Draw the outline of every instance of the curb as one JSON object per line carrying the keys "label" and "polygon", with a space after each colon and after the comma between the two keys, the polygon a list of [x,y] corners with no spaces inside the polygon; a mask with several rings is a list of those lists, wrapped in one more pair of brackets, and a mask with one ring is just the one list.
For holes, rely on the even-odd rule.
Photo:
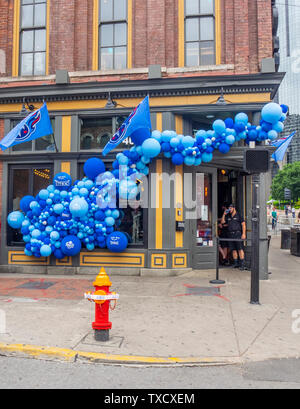
{"label": "curb", "polygon": [[191,357],[187,358],[173,357],[151,357],[147,356],[119,355],[79,351],[64,348],[37,346],[24,344],[6,344],[0,343],[0,355],[4,356],[27,357],[36,359],[57,360],[68,362],[77,362],[131,365],[131,364],[144,365],[185,366],[191,365],[206,366],[216,366],[233,365],[241,363],[243,361],[238,357],[226,358],[200,357]]}

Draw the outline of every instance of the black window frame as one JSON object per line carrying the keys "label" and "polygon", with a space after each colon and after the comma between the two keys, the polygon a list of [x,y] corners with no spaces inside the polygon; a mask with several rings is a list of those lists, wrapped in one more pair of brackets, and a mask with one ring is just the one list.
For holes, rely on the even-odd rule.
{"label": "black window frame", "polygon": [[[30,3],[23,4],[23,1],[21,0],[20,5],[20,12],[19,10],[20,15],[19,19],[20,23],[19,30],[19,45],[20,43],[19,52],[19,72],[20,76],[41,76],[46,75],[47,43],[47,0],[31,0]],[[33,6],[33,26],[29,27],[22,28],[22,8],[27,6]],[[45,4],[45,25],[41,26],[35,26],[34,23],[35,10],[35,6],[40,4]],[[22,52],[22,34],[29,31],[33,31],[33,51],[29,52]],[[33,54],[32,69],[32,74],[22,74],[22,56],[25,54]],[[35,33],[40,30],[45,30],[45,51],[35,51]],[[43,53],[45,56],[45,62],[44,69],[43,73],[35,74],[35,67],[34,56],[38,53]]]}
{"label": "black window frame", "polygon": [[[208,64],[201,64],[201,43],[207,42],[212,40],[205,41],[201,41],[200,38],[201,23],[201,19],[205,18],[209,18],[208,17],[213,19],[213,30],[214,36],[213,40],[214,46],[213,48],[214,52],[214,62],[212,65],[216,65],[216,39],[215,32],[216,28],[215,5],[215,0],[211,0],[213,1],[213,12],[208,14],[201,14],[201,10],[200,6],[201,0],[197,0],[199,4],[199,14],[191,14],[187,15],[186,6],[186,0],[185,0],[184,5],[184,31],[185,35],[184,44],[184,49],[185,67],[192,67],[189,65],[187,65],[187,44],[190,43],[198,43],[199,51],[199,65],[197,66],[204,66]],[[186,31],[188,20],[192,20],[190,19],[198,19],[199,21],[199,41],[187,41],[186,38],[187,38]]]}
{"label": "black window frame", "polygon": [[[99,41],[98,50],[98,69],[105,71],[113,70],[126,69],[128,65],[128,0],[126,0],[126,19],[120,19],[116,20],[114,19],[101,21],[101,0],[98,0],[99,2],[98,30],[98,37]],[[101,46],[101,27],[111,25],[113,26],[113,46]],[[115,24],[126,24],[126,45],[115,45]],[[101,54],[101,49],[107,49],[112,47],[113,51],[113,64],[112,68],[105,69],[102,67]],[[126,59],[124,68],[115,68],[115,50],[118,48],[123,48],[126,47]],[[115,5],[118,0],[112,0],[113,3],[112,8],[112,13],[114,17],[114,11]]]}

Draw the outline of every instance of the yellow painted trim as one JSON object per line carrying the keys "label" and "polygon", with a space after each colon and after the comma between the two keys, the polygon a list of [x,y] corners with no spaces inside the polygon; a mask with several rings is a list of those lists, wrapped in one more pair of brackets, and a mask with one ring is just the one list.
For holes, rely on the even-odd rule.
{"label": "yellow painted trim", "polygon": [[[167,264],[167,256],[166,254],[158,253],[155,253],[151,254],[151,268],[166,268]],[[157,263],[156,260],[157,259],[161,259],[162,261],[161,263]]]}
{"label": "yellow painted trim", "polygon": [[132,31],[133,23],[132,25],[133,20],[132,15],[133,8],[132,7],[132,0],[128,0],[128,20],[127,25],[128,23],[127,31],[128,29],[127,40],[127,67],[128,69],[132,68]]}
{"label": "yellow painted trim", "polygon": [[50,42],[50,0],[47,0],[47,4],[46,19],[46,75],[49,75],[49,56],[50,50],[49,46]]}
{"label": "yellow painted trim", "polygon": [[73,262],[72,264],[72,257],[66,256],[65,258],[61,259],[56,259],[56,265],[59,266],[72,266]]}
{"label": "yellow painted trim", "polygon": [[185,23],[184,19],[185,15],[184,8],[184,0],[178,0],[178,67],[184,67],[185,65],[185,26],[184,28]]}
{"label": "yellow painted trim", "polygon": [[145,267],[145,253],[119,253],[116,255],[112,255],[112,253],[80,252],[80,266],[89,266],[122,267]]}
{"label": "yellow painted trim", "polygon": [[[193,105],[207,105],[215,103],[216,99],[216,96],[211,96],[192,96],[170,97],[154,97],[150,99],[150,107],[159,107]],[[92,109],[103,109],[107,101],[105,100],[90,100],[84,101],[79,101],[47,102],[48,111],[62,111],[69,110]],[[271,101],[270,93],[253,93],[248,94],[226,94],[226,100],[236,104],[241,103],[266,103]],[[23,104],[0,104],[0,112],[3,113],[20,112]],[[138,105],[141,101],[137,98],[133,99],[116,99],[117,103],[128,108],[132,108]],[[156,129],[162,130],[162,114],[157,112],[156,125]],[[39,108],[42,105],[37,103],[34,105]],[[228,105],[228,106],[230,110],[230,105]]]}
{"label": "yellow painted trim", "polygon": [[[172,268],[179,268],[177,267],[186,268],[187,266],[187,257],[186,253],[173,253],[172,256]],[[180,259],[181,260],[182,258],[183,262],[182,263],[178,263],[176,262],[176,258]]]}
{"label": "yellow painted trim", "polygon": [[49,265],[50,261],[49,257],[45,257],[37,258],[33,256],[26,256],[23,251],[8,251],[8,264],[13,265]]}
{"label": "yellow painted trim", "polygon": [[162,188],[162,161],[163,160],[159,159],[156,162],[156,249],[162,249],[163,222],[162,217],[163,217],[162,200],[163,191]]}
{"label": "yellow painted trim", "polygon": [[221,63],[221,4],[220,0],[215,0],[215,40],[216,60],[216,65],[220,65]]}
{"label": "yellow painted trim", "polygon": [[69,174],[70,176],[70,172],[71,164],[70,162],[62,162],[61,165],[61,172],[64,172]]}
{"label": "yellow painted trim", "polygon": [[[162,131],[162,113],[157,113],[156,116],[156,129],[160,131],[161,133]],[[151,106],[151,103],[150,104]]]}
{"label": "yellow painted trim", "polygon": [[24,344],[10,344],[0,343],[0,352],[7,355],[13,355],[17,354],[22,356],[27,355],[33,358],[39,359],[48,357],[61,359],[65,361],[84,360],[87,362],[99,362],[103,361],[108,362],[131,363],[160,364],[178,364],[176,363],[186,364],[213,365],[236,364],[241,362],[241,358],[226,358],[202,357],[159,357],[111,354],[92,352],[88,352],[64,348],[40,346]]}
{"label": "yellow painted trim", "polygon": [[62,118],[62,152],[70,152],[71,148],[71,116],[66,116]]}
{"label": "yellow painted trim", "polygon": [[99,0],[94,0],[93,5],[93,44],[92,65],[92,70],[96,70],[95,71],[99,69]]}
{"label": "yellow painted trim", "polygon": [[12,76],[16,78],[19,74],[19,47],[20,25],[20,0],[15,0],[14,3],[14,13],[13,34],[13,51],[12,72]]}

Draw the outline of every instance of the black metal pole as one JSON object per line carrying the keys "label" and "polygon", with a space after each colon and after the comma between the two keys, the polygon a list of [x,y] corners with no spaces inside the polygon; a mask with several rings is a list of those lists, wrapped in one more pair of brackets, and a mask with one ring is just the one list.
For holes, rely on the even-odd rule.
{"label": "black metal pole", "polygon": [[216,279],[214,280],[210,280],[210,283],[213,284],[225,284],[225,281],[219,279],[219,239],[220,238],[216,237]]}
{"label": "black metal pole", "polygon": [[251,247],[251,297],[250,304],[260,304],[259,301],[259,207],[258,200],[259,178],[260,178],[259,174],[253,174],[252,177],[252,224]]}

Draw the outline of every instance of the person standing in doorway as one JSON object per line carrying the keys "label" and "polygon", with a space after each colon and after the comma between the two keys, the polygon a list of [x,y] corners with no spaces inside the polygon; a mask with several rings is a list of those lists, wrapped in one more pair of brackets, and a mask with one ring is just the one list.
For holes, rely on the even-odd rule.
{"label": "person standing in doorway", "polygon": [[[244,219],[239,214],[236,210],[235,205],[231,204],[229,207],[229,212],[227,215],[225,211],[222,217],[221,222],[223,225],[227,226],[228,236],[229,239],[237,239],[246,240],[246,224]],[[243,241],[232,241],[228,240],[229,248],[232,252],[232,256],[234,261],[234,268],[240,268],[240,270],[245,270],[244,250]]]}

